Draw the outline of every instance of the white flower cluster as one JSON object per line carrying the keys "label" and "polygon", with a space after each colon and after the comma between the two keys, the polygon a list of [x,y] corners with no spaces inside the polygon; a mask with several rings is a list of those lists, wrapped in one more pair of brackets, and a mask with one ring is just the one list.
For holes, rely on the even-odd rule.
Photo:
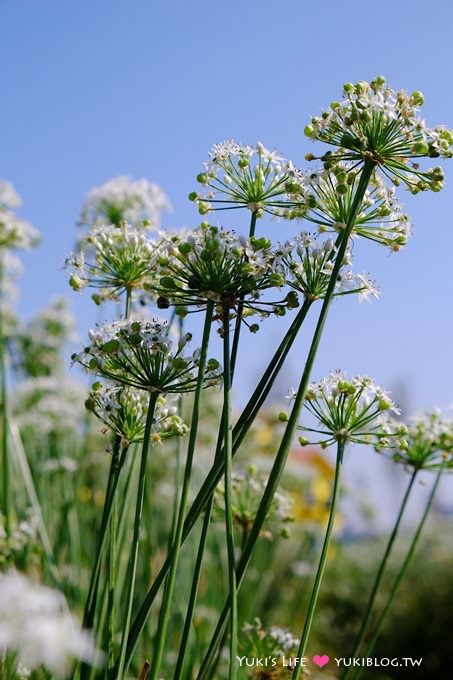
{"label": "white flower cluster", "polygon": [[[444,416],[439,409],[430,411],[426,411],[412,418],[406,427],[397,421],[392,427],[400,426],[405,428],[404,436],[398,441],[393,453],[393,460],[409,467],[421,470],[437,470],[441,467],[453,469],[453,420]],[[384,447],[381,442],[375,447],[377,451],[382,451]]]}
{"label": "white flower cluster", "polygon": [[189,199],[197,202],[200,214],[204,215],[211,211],[246,207],[257,217],[262,217],[266,213],[279,217],[291,217],[292,211],[300,206],[304,189],[302,172],[289,161],[273,151],[268,150],[260,142],[254,147],[239,144],[231,140],[213,146],[209,160],[205,165],[205,170],[197,176],[198,183],[207,188],[205,192],[191,192]]}
{"label": "white flower cluster", "polygon": [[38,439],[43,438],[54,432],[77,431],[82,424],[85,390],[83,386],[77,382],[66,378],[62,380],[61,376],[46,376],[37,378],[30,378],[20,383],[15,390],[13,410],[16,421],[20,429],[29,431]]}
{"label": "white flower cluster", "polygon": [[99,288],[100,292],[96,299],[100,301],[109,297],[115,297],[126,290],[140,289],[146,279],[150,278],[155,267],[155,259],[156,243],[148,237],[146,232],[127,223],[123,223],[119,226],[111,225],[95,226],[79,243],[78,252],[72,254],[66,259],[65,266],[70,276],[69,283],[74,290],[79,291],[86,287]]}
{"label": "white flower cluster", "polygon": [[[135,389],[131,387],[123,387],[116,385],[95,383],[92,387],[88,398],[85,403],[87,409],[93,412],[100,421],[107,427],[107,431],[112,432],[121,437],[124,446],[137,442],[143,441],[148,403],[145,391]],[[157,401],[152,423],[150,442],[154,444],[159,444],[164,440],[173,436],[183,436],[187,434],[188,427],[177,413],[177,408],[171,404],[170,398],[160,395]]]}
{"label": "white flower cluster", "polygon": [[158,292],[162,299],[157,304],[164,306],[166,299],[168,304],[202,305],[211,300],[219,304],[232,307],[240,300],[246,307],[253,308],[263,290],[275,287],[280,288],[285,284],[284,268],[280,251],[273,248],[269,238],[246,238],[231,231],[219,228],[203,223],[200,228],[194,230],[188,234],[174,234],[161,241],[157,261],[158,265],[156,275],[158,282]]}
{"label": "white flower cluster", "polygon": [[0,566],[3,570],[7,564],[19,564],[25,559],[27,563],[32,562],[35,553],[38,553],[41,548],[38,538],[38,518],[32,509],[29,509],[25,518],[13,524],[10,534],[8,535],[4,527],[4,518],[0,511]]}
{"label": "white flower cluster", "polygon": [[20,206],[21,201],[19,196],[9,182],[0,181],[0,249],[30,249],[38,244],[40,240],[40,235],[37,229],[27,222],[17,217],[13,210]]}
{"label": "white flower cluster", "polygon": [[[306,186],[309,197],[307,201],[308,208],[304,213],[304,218],[316,224],[320,233],[329,232],[340,233],[346,227],[360,175],[352,164],[336,164],[332,169],[306,174]],[[387,185],[379,174],[374,172],[357,215],[352,232],[353,237],[363,237],[388,247],[393,251],[397,251],[406,245],[411,234],[409,217],[403,211],[396,197],[395,187]]]}
{"label": "white flower cluster", "polygon": [[415,193],[424,189],[441,190],[443,182],[443,171],[439,168],[423,171],[419,169],[418,158],[452,158],[453,132],[441,125],[429,129],[418,112],[425,100],[421,92],[416,91],[409,95],[404,91],[394,91],[386,85],[385,77],[380,76],[370,82],[361,81],[356,84],[346,83],[343,88],[344,99],[340,102],[334,101],[322,115],[313,117],[310,124],[305,127],[305,134],[312,139],[321,141],[339,148],[333,155],[347,160],[360,161],[370,158],[397,184],[402,181]]}
{"label": "white flower cluster", "polygon": [[[284,245],[282,250],[284,254],[283,261],[287,267],[286,280],[288,285],[309,300],[323,299],[326,294],[335,260],[337,249],[332,239],[327,239],[323,244],[318,244],[315,238],[307,232],[303,232]],[[341,270],[336,281],[334,296],[340,296],[350,294],[358,294],[359,301],[368,300],[372,296],[378,299],[379,291],[372,280],[366,274],[356,274],[349,270]],[[343,265],[350,265],[350,253],[346,253]]]}
{"label": "white flower cluster", "polygon": [[[122,385],[126,385],[150,392],[173,393],[191,391],[195,388],[196,381],[195,370],[199,360],[200,350],[195,350],[190,358],[182,356],[182,350],[191,337],[190,333],[184,336],[175,348],[170,337],[167,323],[159,320],[148,321],[130,320],[120,320],[100,326],[89,333],[90,343],[79,353],[72,356],[73,362],[79,363],[92,372]],[[221,376],[218,362],[211,358],[206,365],[205,386],[216,384]]]}
{"label": "white flower cluster", "polygon": [[[233,521],[245,533],[251,529],[268,480],[259,475],[256,466],[249,466],[245,473],[234,473],[232,480],[232,507]],[[284,538],[289,537],[288,525],[294,520],[292,509],[293,504],[291,499],[283,490],[278,490],[274,496],[260,535],[266,538],[272,538],[273,534],[277,532]],[[214,518],[223,518],[225,509],[224,500],[224,486],[221,482],[216,489],[214,500]]]}
{"label": "white flower cluster", "polygon": [[250,646],[251,655],[258,657],[258,658],[275,657],[280,660],[282,656],[290,656],[297,651],[299,644],[299,640],[295,638],[290,631],[277,626],[273,626],[268,629],[264,628],[260,619],[256,617],[253,622],[244,624],[242,631],[246,637],[245,646]]}
{"label": "white flower cluster", "polygon": [[[305,395],[305,406],[319,424],[315,427],[302,426],[298,429],[315,434],[317,443],[325,447],[335,442],[353,442],[361,444],[371,444],[380,443],[385,446],[392,446],[393,437],[403,437],[405,427],[399,426],[394,429],[394,420],[389,417],[391,413],[398,414],[399,410],[387,392],[379,386],[368,376],[359,376],[349,379],[341,370],[331,373],[321,381],[310,384]],[[303,445],[311,443],[304,435],[299,441]]]}
{"label": "white flower cluster", "polygon": [[91,190],[88,195],[82,208],[79,224],[91,228],[96,225],[111,224],[119,227],[125,222],[129,223],[136,227],[159,226],[162,212],[171,210],[171,205],[166,195],[158,185],[145,179],[134,180],[126,176],[119,176],[108,181],[104,184]]}
{"label": "white flower cluster", "polygon": [[68,611],[64,598],[59,592],[35,583],[15,571],[0,574],[0,654],[13,653],[15,661],[31,671],[42,666],[59,677],[65,677],[69,674],[73,660],[80,660],[93,665],[99,665],[103,657],[95,648],[90,634],[86,631],[81,630],[79,624]]}

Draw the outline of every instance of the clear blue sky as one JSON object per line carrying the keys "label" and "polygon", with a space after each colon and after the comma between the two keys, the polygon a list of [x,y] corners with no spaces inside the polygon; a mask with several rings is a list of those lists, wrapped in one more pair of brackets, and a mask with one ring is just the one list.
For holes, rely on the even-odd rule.
{"label": "clear blue sky", "polygon": [[[342,83],[384,74],[392,86],[423,90],[426,98],[425,114],[428,122],[453,125],[452,48],[453,3],[448,0],[382,0],[378,4],[356,0],[317,2],[262,0],[258,2],[153,2],[149,0],[0,0],[1,43],[0,177],[11,180],[23,198],[22,214],[42,231],[44,239],[40,249],[24,256],[27,270],[22,279],[21,315],[35,313],[55,293],[69,293],[84,335],[95,316],[88,295],[76,296],[70,292],[60,265],[73,243],[78,210],[87,190],[120,173],[155,180],[166,190],[175,208],[167,226],[197,225],[196,207],[186,199],[212,143],[229,138],[252,144],[259,140],[304,166],[304,154],[313,148],[302,132],[308,118],[340,94]],[[387,387],[406,380],[411,407],[453,403],[451,246],[453,194],[453,162],[445,165],[449,180],[443,194],[402,195],[414,223],[414,235],[405,252],[390,256],[384,249],[356,243],[356,269],[370,272],[382,288],[382,299],[369,305],[347,300],[335,304],[313,377],[340,366],[353,373],[369,373]],[[247,337],[239,384],[240,392],[261,369],[250,362],[250,352],[264,360],[280,334],[279,324],[268,323],[257,336]],[[259,228],[276,238],[289,236],[295,225],[263,222]],[[231,223],[226,213],[225,225],[247,229],[243,212]],[[302,341],[292,358],[292,370],[304,356]]]}

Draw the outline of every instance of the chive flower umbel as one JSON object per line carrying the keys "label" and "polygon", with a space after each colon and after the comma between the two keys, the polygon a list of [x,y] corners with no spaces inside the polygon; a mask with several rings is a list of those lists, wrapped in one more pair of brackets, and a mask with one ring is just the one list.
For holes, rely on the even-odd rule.
{"label": "chive flower umbel", "polygon": [[94,188],[89,192],[83,205],[78,225],[89,228],[100,225],[111,224],[118,227],[125,223],[129,223],[136,227],[160,226],[162,212],[171,210],[171,204],[162,189],[156,184],[144,179],[135,180],[126,176],[120,176],[112,179],[100,186]]}
{"label": "chive flower umbel", "polygon": [[258,218],[268,213],[274,216],[291,218],[294,210],[300,206],[304,190],[303,173],[290,162],[273,151],[268,150],[260,142],[254,147],[239,144],[230,140],[213,146],[209,160],[205,165],[205,170],[197,176],[197,180],[206,190],[199,192],[195,191],[189,194],[189,199],[197,202],[200,214],[204,215],[212,211],[230,209],[248,208]]}
{"label": "chive flower umbel", "polygon": [[17,217],[14,211],[21,203],[21,199],[9,182],[4,181],[0,181],[0,249],[19,249],[28,250],[38,245],[40,238],[40,234],[36,228],[26,221]]}
{"label": "chive flower umbel", "polygon": [[[124,445],[143,442],[148,404],[146,392],[130,387],[123,387],[113,384],[103,384],[97,381],[92,387],[85,403],[86,408],[96,416],[105,426],[107,431],[111,432],[121,437]],[[183,436],[187,434],[188,428],[181,417],[177,415],[177,408],[171,405],[165,396],[159,395],[156,403],[151,430],[151,444],[159,444],[164,440],[174,436]]]}
{"label": "chive flower umbel", "polygon": [[[121,385],[129,386],[150,392],[177,393],[194,391],[197,379],[196,374],[201,350],[195,350],[191,356],[183,356],[182,352],[185,345],[191,338],[191,334],[186,334],[175,347],[170,337],[167,323],[162,321],[119,320],[110,324],[105,324],[91,331],[89,335],[90,343],[80,352],[72,356],[73,362],[81,364],[89,371]],[[205,387],[218,383],[222,374],[217,359],[208,359],[204,383]]]}
{"label": "chive flower umbel", "polygon": [[94,227],[85,237],[80,240],[78,252],[70,255],[66,260],[65,266],[70,276],[69,283],[74,290],[79,291],[86,287],[97,288],[101,291],[94,297],[97,302],[110,298],[116,298],[123,292],[142,288],[144,281],[150,277],[155,267],[156,243],[148,237],[145,231],[137,229],[129,224],[124,223],[118,227],[114,225]]}
{"label": "chive flower umbel", "polygon": [[318,423],[317,427],[300,426],[299,429],[314,435],[314,442],[303,435],[299,440],[301,444],[318,443],[325,448],[335,442],[365,444],[383,443],[386,447],[390,445],[393,437],[401,437],[402,433],[401,425],[395,427],[393,419],[388,419],[391,413],[398,414],[399,410],[388,394],[368,376],[359,376],[349,379],[343,372],[337,371],[331,373],[321,381],[310,384],[305,395],[305,406]]}
{"label": "chive flower umbel", "polygon": [[[384,77],[379,76],[370,82],[346,83],[343,87],[343,100],[332,102],[328,110],[313,118],[305,128],[305,134],[312,139],[337,147],[336,151],[325,154],[322,158],[326,162],[339,159],[360,163],[369,158],[395,184],[404,183],[413,194],[426,189],[437,191],[443,189],[444,171],[439,167],[421,171],[419,164],[421,158],[452,158],[453,132],[441,124],[433,128],[428,128],[418,112],[425,101],[423,95],[419,90],[409,94],[402,90],[395,91],[388,87]],[[308,159],[315,158],[309,153]]]}

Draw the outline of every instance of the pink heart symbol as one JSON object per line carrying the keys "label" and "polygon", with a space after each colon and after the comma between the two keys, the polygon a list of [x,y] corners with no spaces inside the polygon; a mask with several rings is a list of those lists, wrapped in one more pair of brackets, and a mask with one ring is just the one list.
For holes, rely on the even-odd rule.
{"label": "pink heart symbol", "polygon": [[328,655],[324,654],[325,655],[317,655],[313,656],[312,661],[313,659],[314,664],[321,668],[324,666],[328,663],[330,659]]}

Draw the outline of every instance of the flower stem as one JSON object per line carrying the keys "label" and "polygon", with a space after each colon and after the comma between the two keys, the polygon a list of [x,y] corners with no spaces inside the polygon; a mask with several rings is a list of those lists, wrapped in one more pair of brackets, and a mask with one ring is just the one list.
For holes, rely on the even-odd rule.
{"label": "flower stem", "polygon": [[[236,424],[233,430],[233,454],[235,454],[252,424],[259,409],[267,397],[286,359],[288,353],[304,321],[311,306],[312,301],[305,301],[274,355]],[[217,445],[214,463],[189,510],[185,521],[183,539],[185,540],[195,525],[198,518],[212,497],[215,489],[223,474],[222,438],[220,438]],[[156,596],[168,572],[170,564],[170,555],[162,566],[144,600],[131,627],[131,633],[128,645],[128,661],[132,657]]]}
{"label": "flower stem", "polygon": [[229,327],[230,315],[230,308],[226,306],[223,310],[223,350],[224,372],[223,383],[224,387],[223,416],[223,433],[225,493],[225,512],[228,561],[229,603],[230,611],[230,654],[228,680],[235,680],[237,673],[236,659],[237,653],[237,625],[238,627],[236,568],[234,532],[232,505],[232,424],[231,420],[232,404],[231,372],[230,357]]}
{"label": "flower stem", "polygon": [[0,373],[1,425],[2,466],[2,501],[6,535],[9,536],[11,532],[11,498],[10,475],[10,463],[8,445],[8,404],[7,381],[5,361],[7,349],[7,344],[3,308],[4,304],[3,289],[3,262],[0,261]]}
{"label": "flower stem", "polygon": [[174,544],[174,549],[171,554],[171,561],[160,612],[154,653],[149,674],[150,680],[158,680],[165,644],[177,569],[182,541],[184,522],[191,478],[192,468],[197,436],[201,400],[203,388],[214,305],[211,300],[207,304],[196,387],[195,392],[184,477],[183,482],[176,526]]}
{"label": "flower stem", "polygon": [[[303,630],[298,651],[296,657],[301,658],[305,656],[306,649],[311,630],[326,562],[327,555],[329,550],[336,514],[339,496],[342,465],[345,445],[345,441],[338,441],[334,482],[328,523],[320,558],[307,612]],[[302,669],[302,665],[296,665],[293,672],[292,680],[298,680]]]}
{"label": "flower stem", "polygon": [[[140,467],[135,512],[133,534],[129,565],[128,578],[126,588],[126,610],[119,658],[118,673],[115,673],[115,680],[122,680],[125,672],[125,663],[126,647],[130,626],[137,568],[141,519],[143,507],[148,453],[155,408],[156,403],[158,396],[158,392],[151,392],[150,395],[145,427]],[[113,674],[110,679],[113,680]]]}
{"label": "flower stem", "polygon": [[[287,460],[302,408],[312,368],[317,352],[332,299],[338,275],[342,266],[351,233],[366,190],[374,169],[374,163],[368,159],[364,165],[345,228],[343,232],[316,327],[292,410],[262,498],[244,550],[237,567],[237,582],[239,588],[245,574],[250,558],[276,491]],[[219,645],[228,616],[228,609],[226,606],[223,610],[206,655],[201,669],[209,667]],[[204,680],[205,676],[202,669],[197,680]]]}
{"label": "flower stem", "polygon": [[[417,528],[406,556],[393,585],[385,605],[382,611],[367,647],[364,656],[369,657],[373,651],[380,634],[387,615],[394,601],[399,588],[415,551],[430,510],[440,481],[444,466],[441,466],[437,474],[422,516]],[[357,673],[353,676],[354,680],[358,680],[361,675],[362,669],[358,667]]]}
{"label": "flower stem", "polygon": [[[382,559],[378,570],[368,602],[366,612],[356,639],[354,647],[350,657],[355,658],[360,650],[369,624],[372,612],[374,608],[376,597],[380,586],[387,562],[393,547],[393,545],[397,536],[403,515],[418,473],[418,468],[414,468],[401,504],[399,510],[397,518],[390,536]],[[345,680],[352,675],[350,666],[342,679]]]}

